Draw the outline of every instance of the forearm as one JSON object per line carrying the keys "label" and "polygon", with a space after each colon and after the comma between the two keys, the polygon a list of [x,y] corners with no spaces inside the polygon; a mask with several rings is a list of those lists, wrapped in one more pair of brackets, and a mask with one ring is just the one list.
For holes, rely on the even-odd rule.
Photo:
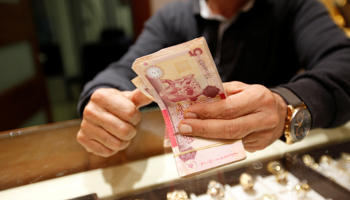
{"label": "forearm", "polygon": [[[284,85],[298,95],[307,106],[312,116],[312,128],[327,128],[339,126],[347,122],[350,118],[350,81],[348,77],[350,77],[350,59],[348,64],[343,66],[339,66],[343,70],[315,70],[308,72],[306,72],[294,78],[290,84]],[[329,68],[334,68],[331,64]]]}
{"label": "forearm", "polygon": [[347,122],[350,118],[350,58],[350,41],[345,35],[334,23],[325,9],[319,2],[309,1],[299,1],[304,3],[295,11],[294,21],[288,22],[292,24],[290,34],[294,41],[296,53],[298,56],[300,66],[306,69],[305,73],[298,74],[287,84],[281,85],[291,90],[306,104],[312,116],[312,128],[326,128],[339,126]]}

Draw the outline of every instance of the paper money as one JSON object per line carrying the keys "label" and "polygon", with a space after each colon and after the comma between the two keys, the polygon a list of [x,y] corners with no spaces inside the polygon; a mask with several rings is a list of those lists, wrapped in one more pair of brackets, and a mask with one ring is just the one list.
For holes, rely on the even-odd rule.
{"label": "paper money", "polygon": [[178,127],[179,122],[184,119],[184,110],[191,105],[198,103],[207,103],[221,100],[227,98],[220,78],[205,39],[202,37],[178,45],[163,49],[155,53],[136,59],[132,68],[139,76],[132,81],[144,94],[154,100],[159,106],[163,115],[166,126],[166,129],[174,155],[178,171],[179,177],[184,177],[226,164],[240,160],[245,159],[246,154],[241,140],[217,140],[185,136],[179,134]]}
{"label": "paper money", "polygon": [[[142,80],[138,76],[133,79],[132,78],[132,83],[146,96],[152,100],[155,101],[149,89],[144,85]],[[171,147],[170,140],[167,131],[167,129],[165,129],[164,139],[163,146],[165,148]]]}
{"label": "paper money", "polygon": [[144,84],[142,80],[143,79],[139,79],[141,78],[137,76],[136,78],[135,76],[135,78],[131,80],[134,85],[146,96],[150,99],[154,101],[155,101],[151,93],[149,92],[151,92]]}

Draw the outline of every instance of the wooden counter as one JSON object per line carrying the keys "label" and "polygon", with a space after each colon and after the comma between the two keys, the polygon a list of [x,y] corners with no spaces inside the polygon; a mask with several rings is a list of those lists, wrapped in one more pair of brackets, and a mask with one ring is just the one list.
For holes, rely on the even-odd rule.
{"label": "wooden counter", "polygon": [[161,113],[157,110],[150,110],[144,112],[140,123],[137,127],[138,133],[128,148],[108,158],[100,157],[86,151],[76,140],[76,135],[80,127],[80,119],[58,123],[9,131],[0,132],[0,190],[7,189],[67,175],[99,168],[122,164],[141,159],[146,158],[164,153],[163,143],[165,126]]}

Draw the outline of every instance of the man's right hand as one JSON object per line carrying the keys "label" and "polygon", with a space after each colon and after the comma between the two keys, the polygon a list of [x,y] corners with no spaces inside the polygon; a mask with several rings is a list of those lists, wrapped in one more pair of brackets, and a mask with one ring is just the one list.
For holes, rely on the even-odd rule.
{"label": "man's right hand", "polygon": [[107,157],[112,155],[125,148],[129,145],[130,141],[136,134],[136,129],[135,127],[139,122],[141,118],[141,114],[139,108],[153,102],[137,89],[133,91],[121,91],[114,89],[101,88],[94,92],[84,110],[80,129],[77,135],[77,141],[85,147],[88,152],[91,152],[97,155]]}

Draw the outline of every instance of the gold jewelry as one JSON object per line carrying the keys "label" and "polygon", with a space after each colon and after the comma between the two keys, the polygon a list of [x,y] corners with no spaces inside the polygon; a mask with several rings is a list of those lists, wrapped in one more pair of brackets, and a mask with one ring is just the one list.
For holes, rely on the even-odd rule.
{"label": "gold jewelry", "polygon": [[316,163],[315,162],[314,158],[311,156],[307,154],[306,154],[302,156],[302,159],[305,165],[315,170],[316,169],[318,168],[318,164]]}
{"label": "gold jewelry", "polygon": [[331,156],[327,155],[322,155],[320,158],[319,162],[320,164],[323,163],[329,165],[331,165],[333,161],[333,158]]}
{"label": "gold jewelry", "polygon": [[309,185],[305,182],[302,182],[298,184],[295,187],[295,188],[298,194],[298,197],[305,197],[307,194],[311,189]]}
{"label": "gold jewelry", "polygon": [[350,154],[348,153],[342,152],[339,160],[338,161],[337,167],[343,171],[344,172],[350,172]]}
{"label": "gold jewelry", "polygon": [[285,183],[287,180],[288,173],[284,168],[280,162],[274,161],[272,161],[268,163],[267,168],[268,171],[276,176],[276,181],[278,181],[280,183]]}
{"label": "gold jewelry", "polygon": [[223,200],[225,196],[225,193],[224,188],[222,184],[214,180],[211,180],[208,185],[207,194],[209,194],[212,198],[214,200]]}
{"label": "gold jewelry", "polygon": [[341,155],[341,160],[343,160],[345,162],[350,163],[350,153],[342,152]]}
{"label": "gold jewelry", "polygon": [[279,199],[275,196],[277,195],[271,194],[265,194],[262,196],[262,200],[276,200]]}
{"label": "gold jewelry", "polygon": [[244,191],[251,190],[253,189],[254,183],[253,177],[249,174],[247,173],[243,173],[240,175],[239,182],[241,186],[242,184],[242,186],[244,190]]}
{"label": "gold jewelry", "polygon": [[167,195],[167,200],[187,200],[188,198],[187,193],[183,190],[175,190],[172,192],[168,192]]}

